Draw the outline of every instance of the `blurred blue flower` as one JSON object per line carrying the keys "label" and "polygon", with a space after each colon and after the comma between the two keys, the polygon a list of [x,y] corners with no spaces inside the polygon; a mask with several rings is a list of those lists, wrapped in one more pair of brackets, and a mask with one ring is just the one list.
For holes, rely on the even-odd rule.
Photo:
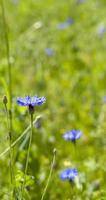
{"label": "blurred blue flower", "polygon": [[106,103],[106,96],[103,97],[103,102]]}
{"label": "blurred blue flower", "polygon": [[67,140],[74,142],[81,137],[82,134],[81,131],[77,130],[73,130],[66,132],[63,136],[63,137],[66,141]]}
{"label": "blurred blue flower", "polygon": [[79,174],[78,173],[77,169],[73,168],[68,168],[64,170],[60,173],[60,177],[63,181],[64,180],[74,181],[75,177]]}
{"label": "blurred blue flower", "polygon": [[39,97],[35,96],[33,97],[28,96],[21,98],[17,98],[17,104],[19,104],[21,106],[32,106],[33,107],[37,105],[43,105],[41,104],[45,103],[46,99],[45,97]]}
{"label": "blurred blue flower", "polygon": [[97,31],[97,35],[100,37],[101,37],[105,34],[103,33],[106,33],[106,26],[104,24],[100,24]]}
{"label": "blurred blue flower", "polygon": [[55,53],[54,52],[52,48],[47,48],[46,47],[45,52],[47,56],[51,56]]}
{"label": "blurred blue flower", "polygon": [[77,3],[80,4],[85,2],[87,0],[77,0]]}
{"label": "blurred blue flower", "polygon": [[66,29],[68,27],[73,24],[74,20],[73,22],[73,19],[69,19],[71,18],[67,19],[66,21],[62,22],[57,25],[57,29],[62,30]]}

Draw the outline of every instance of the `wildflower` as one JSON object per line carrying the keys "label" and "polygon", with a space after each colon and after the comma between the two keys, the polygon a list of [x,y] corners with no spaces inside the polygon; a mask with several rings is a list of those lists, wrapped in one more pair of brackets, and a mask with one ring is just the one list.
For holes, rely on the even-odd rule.
{"label": "wildflower", "polygon": [[103,102],[106,103],[106,96],[103,97]]}
{"label": "wildflower", "polygon": [[73,19],[69,19],[71,18],[67,19],[66,21],[62,22],[57,25],[57,29],[62,30],[66,29],[68,27],[73,24]]}
{"label": "wildflower", "polygon": [[33,97],[28,96],[21,98],[17,98],[17,104],[19,104],[21,106],[32,106],[33,107],[37,105],[42,105],[46,100],[46,98],[44,97],[39,97],[35,96]]}
{"label": "wildflower", "polygon": [[85,2],[87,0],[77,0],[77,3],[80,4]]}
{"label": "wildflower", "polygon": [[54,52],[52,48],[47,48],[46,47],[45,52],[47,56],[51,56],[55,53]]}
{"label": "wildflower", "polygon": [[98,27],[97,31],[97,35],[100,37],[102,37],[106,32],[106,27],[102,22]]}
{"label": "wildflower", "polygon": [[66,141],[67,140],[74,142],[81,137],[82,134],[81,131],[77,130],[73,130],[66,132],[63,136],[63,137]]}
{"label": "wildflower", "polygon": [[68,168],[64,170],[60,173],[60,177],[64,182],[64,180],[68,180],[72,182],[73,182],[75,178],[78,174],[78,172],[76,168]]}
{"label": "wildflower", "polygon": [[45,97],[39,97],[35,96],[33,97],[28,96],[21,98],[17,98],[17,104],[19,104],[21,106],[28,106],[29,108],[29,112],[32,113],[34,112],[34,106],[39,105],[43,105],[41,104],[45,103],[46,99]]}

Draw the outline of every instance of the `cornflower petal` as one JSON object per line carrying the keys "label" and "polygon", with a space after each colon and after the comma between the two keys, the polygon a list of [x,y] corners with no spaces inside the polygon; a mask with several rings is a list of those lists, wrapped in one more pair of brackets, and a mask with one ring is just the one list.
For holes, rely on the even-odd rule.
{"label": "cornflower petal", "polygon": [[30,96],[28,96],[21,98],[17,98],[17,104],[19,104],[21,106],[28,106],[29,105],[31,100]]}
{"label": "cornflower petal", "polygon": [[43,105],[41,104],[45,103],[46,99],[45,97],[39,97],[35,96],[33,97],[28,96],[21,98],[17,98],[17,104],[19,104],[21,106],[32,106],[33,107],[37,105]]}
{"label": "cornflower petal", "polygon": [[54,50],[51,48],[47,48],[46,47],[45,52],[47,56],[52,56],[54,54]]}
{"label": "cornflower petal", "polygon": [[66,140],[72,141],[75,141],[80,138],[82,134],[80,130],[73,130],[66,132],[63,136],[63,138]]}
{"label": "cornflower petal", "polygon": [[60,177],[63,181],[64,180],[74,181],[75,178],[78,174],[78,172],[76,168],[68,168],[64,170],[60,173]]}

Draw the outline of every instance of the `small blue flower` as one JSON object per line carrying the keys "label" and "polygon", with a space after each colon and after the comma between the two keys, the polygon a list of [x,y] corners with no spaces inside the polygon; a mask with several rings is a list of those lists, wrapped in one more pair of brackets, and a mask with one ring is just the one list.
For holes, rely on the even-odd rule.
{"label": "small blue flower", "polygon": [[77,0],[77,3],[81,4],[82,3],[83,3],[87,0]]}
{"label": "small blue flower", "polygon": [[33,97],[28,96],[21,98],[17,98],[17,104],[21,106],[32,106],[33,107],[37,105],[43,105],[41,104],[45,103],[46,99],[45,97],[39,97],[35,96]]}
{"label": "small blue flower", "polygon": [[74,142],[81,137],[82,134],[81,131],[77,130],[73,130],[66,132],[63,136],[63,137],[66,141],[67,140]]}
{"label": "small blue flower", "polygon": [[47,48],[46,47],[45,52],[47,56],[51,56],[55,53],[54,52],[52,48]]}
{"label": "small blue flower", "polygon": [[100,38],[101,37],[106,33],[106,26],[102,23],[98,26],[97,34]]}
{"label": "small blue flower", "polygon": [[62,30],[66,29],[67,28],[71,25],[73,24],[73,19],[69,19],[71,18],[67,19],[66,21],[62,22],[57,25],[57,29]]}
{"label": "small blue flower", "polygon": [[103,102],[106,103],[106,96],[103,97]]}
{"label": "small blue flower", "polygon": [[60,173],[60,177],[63,181],[64,180],[74,181],[75,177],[79,174],[78,173],[77,169],[73,168],[68,168],[64,170]]}

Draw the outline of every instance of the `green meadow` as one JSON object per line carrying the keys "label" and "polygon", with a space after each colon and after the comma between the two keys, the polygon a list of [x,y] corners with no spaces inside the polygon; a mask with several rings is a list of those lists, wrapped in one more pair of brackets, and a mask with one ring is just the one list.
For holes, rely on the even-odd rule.
{"label": "green meadow", "polygon": [[[0,0],[0,200],[106,200],[106,1],[104,0]],[[35,111],[33,115],[33,128],[32,139],[29,154],[27,174],[25,176],[25,169],[31,129],[30,126],[30,116],[27,106],[21,106],[17,104],[17,97],[33,96],[46,97],[46,102],[40,106],[35,106]],[[60,176],[61,171],[68,168],[76,168],[79,174],[71,184],[68,180],[62,181]],[[64,133],[73,129],[82,131],[82,136],[74,143],[71,141],[65,141],[63,137]],[[26,179],[23,191],[21,189],[24,184],[24,179]],[[12,123],[11,134],[9,136],[11,125]],[[3,101],[5,95],[7,102]],[[12,119],[10,114],[9,108],[12,114]],[[9,75],[9,68],[10,72],[11,78]]]}

